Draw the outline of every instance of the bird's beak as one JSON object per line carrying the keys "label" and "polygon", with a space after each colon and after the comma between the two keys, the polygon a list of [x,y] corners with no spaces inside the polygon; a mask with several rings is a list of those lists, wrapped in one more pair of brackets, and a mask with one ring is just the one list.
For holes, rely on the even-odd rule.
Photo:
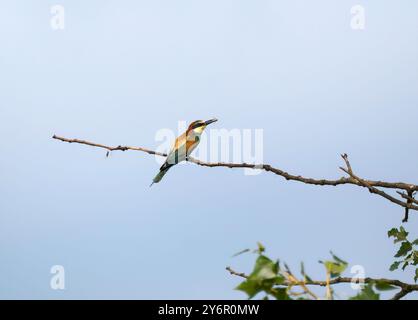
{"label": "bird's beak", "polygon": [[212,119],[205,121],[205,124],[206,126],[217,121],[219,121],[215,118],[213,119]]}

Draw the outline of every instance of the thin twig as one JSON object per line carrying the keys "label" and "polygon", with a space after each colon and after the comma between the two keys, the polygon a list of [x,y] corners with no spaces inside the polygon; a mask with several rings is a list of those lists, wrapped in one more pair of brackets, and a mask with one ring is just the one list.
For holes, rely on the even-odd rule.
{"label": "thin twig", "polygon": [[70,139],[54,135],[52,138],[55,139],[65,142],[82,144],[95,147],[106,149],[110,151],[128,151],[126,150],[140,151],[153,155],[163,156],[167,156],[167,154],[158,152],[148,149],[140,147],[136,147],[124,146],[119,145],[115,147],[112,147],[101,144],[91,142],[83,140],[75,139]]}
{"label": "thin twig", "polygon": [[[407,204],[411,204],[413,203],[418,204],[418,201],[413,197],[414,193],[414,192],[409,190],[407,193],[408,194],[405,194],[401,192],[397,191],[397,193],[401,195],[402,198],[407,199]],[[405,208],[405,212],[404,219],[403,218],[402,222],[407,222],[409,217],[409,208]]]}
{"label": "thin twig", "polygon": [[232,267],[227,266],[226,269],[231,275],[233,275],[247,279],[249,277],[244,273],[237,272],[232,269],[230,268]]}
{"label": "thin twig", "polygon": [[290,283],[290,286],[295,285],[301,286],[301,288],[305,291],[303,292],[309,295],[316,300],[319,300],[319,297],[310,290],[306,285],[304,281],[301,281],[296,278],[292,273],[291,274],[289,269],[289,272],[284,272],[284,274],[287,278]]}

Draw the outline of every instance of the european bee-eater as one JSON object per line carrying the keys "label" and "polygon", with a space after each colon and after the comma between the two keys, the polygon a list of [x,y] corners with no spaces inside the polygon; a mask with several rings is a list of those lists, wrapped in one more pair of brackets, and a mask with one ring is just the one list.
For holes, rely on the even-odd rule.
{"label": "european bee-eater", "polygon": [[200,137],[207,125],[217,121],[217,119],[211,119],[206,121],[198,120],[191,123],[186,131],[176,139],[173,147],[169,153],[164,163],[161,167],[159,173],[154,177],[153,181],[150,186],[161,181],[161,180],[170,168],[176,164],[182,161],[187,160],[187,158],[200,142]]}

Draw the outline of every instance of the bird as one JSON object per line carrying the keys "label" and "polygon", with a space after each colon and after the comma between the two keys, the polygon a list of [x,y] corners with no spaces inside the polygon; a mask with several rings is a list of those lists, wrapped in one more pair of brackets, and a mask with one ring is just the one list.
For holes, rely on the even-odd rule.
{"label": "bird", "polygon": [[158,174],[154,177],[150,187],[155,183],[159,183],[171,167],[177,164],[182,161],[187,160],[188,157],[197,146],[200,142],[200,137],[203,132],[208,125],[217,121],[218,119],[214,118],[206,121],[198,120],[193,122],[188,126],[187,130],[176,139],[173,147],[168,154],[165,162],[160,168]]}

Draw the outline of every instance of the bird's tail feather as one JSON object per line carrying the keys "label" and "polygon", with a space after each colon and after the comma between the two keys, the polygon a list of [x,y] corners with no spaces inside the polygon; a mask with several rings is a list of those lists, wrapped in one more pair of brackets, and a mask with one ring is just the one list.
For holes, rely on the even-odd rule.
{"label": "bird's tail feather", "polygon": [[167,166],[163,165],[160,170],[158,174],[154,177],[153,181],[150,186],[150,187],[155,183],[157,183],[161,181],[161,180],[170,168],[172,166],[170,165]]}

